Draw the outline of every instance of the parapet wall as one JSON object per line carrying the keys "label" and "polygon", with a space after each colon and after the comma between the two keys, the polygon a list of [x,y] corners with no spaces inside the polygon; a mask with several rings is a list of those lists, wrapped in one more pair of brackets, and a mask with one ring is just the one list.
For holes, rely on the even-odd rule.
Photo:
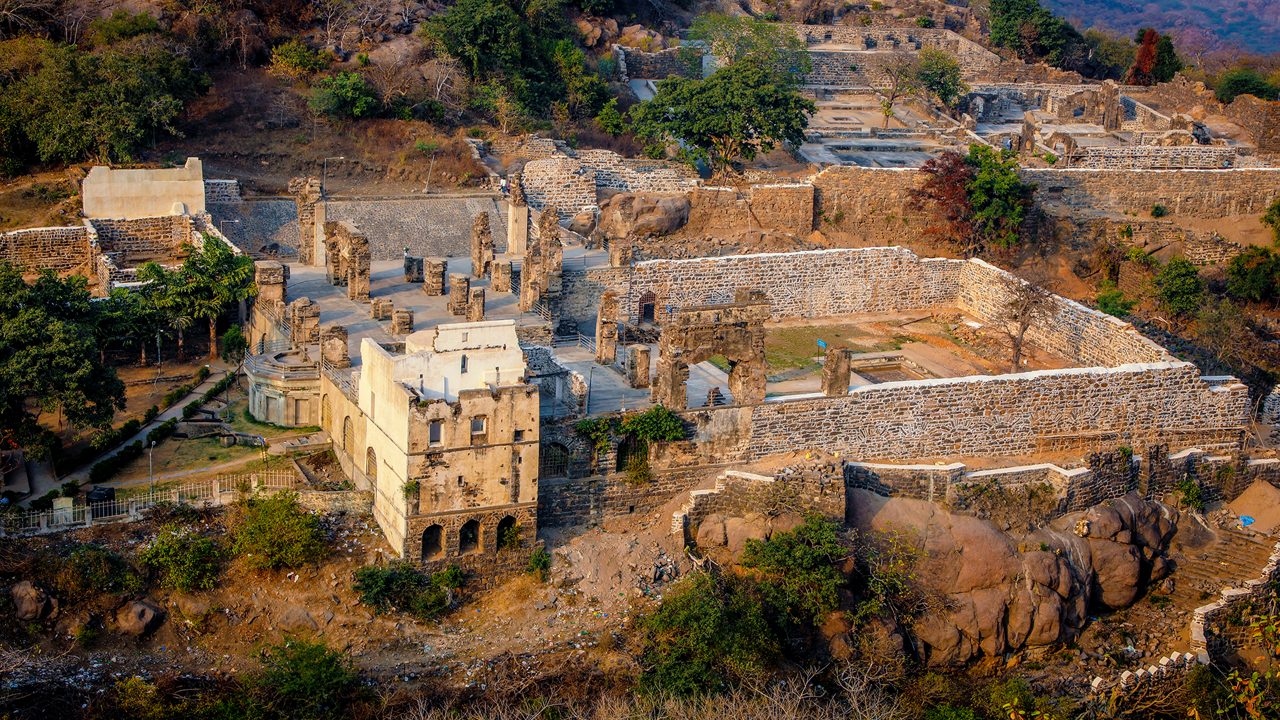
{"label": "parapet wall", "polygon": [[1179,446],[1234,450],[1240,446],[1249,411],[1247,388],[1236,381],[1210,385],[1191,363],[1171,362],[1114,367],[1038,371],[1006,375],[894,382],[858,387],[845,396],[784,398],[752,407],[705,409],[707,425],[745,427],[744,459],[755,460],[779,453],[816,449],[871,460],[1027,455],[1044,452],[1077,452],[1166,442]]}
{"label": "parapet wall", "polygon": [[132,219],[174,214],[195,214],[205,212],[205,189],[201,160],[188,157],[183,167],[158,169],[120,169],[97,165],[89,171],[82,184],[83,207],[85,216],[91,218],[119,218]]}
{"label": "parapet wall", "polygon": [[0,233],[0,259],[32,271],[47,268],[59,272],[83,269],[86,264],[90,264],[89,228],[82,226],[50,227],[17,230]]}
{"label": "parapet wall", "polygon": [[614,152],[603,150],[584,150],[574,157],[562,156],[529,161],[522,172],[522,185],[529,205],[538,211],[554,205],[563,219],[596,207],[598,189],[646,193],[681,193],[697,185],[697,181],[687,167],[666,161],[624,158]]}
{"label": "parapet wall", "polygon": [[1280,168],[1251,168],[1224,170],[1157,170],[1025,169],[1020,172],[1024,179],[1037,185],[1037,201],[1042,204],[1062,206],[1072,210],[1103,211],[1149,215],[1153,205],[1164,205],[1171,213],[1208,218],[1218,218],[1234,215],[1263,213],[1271,201],[1280,196]]}

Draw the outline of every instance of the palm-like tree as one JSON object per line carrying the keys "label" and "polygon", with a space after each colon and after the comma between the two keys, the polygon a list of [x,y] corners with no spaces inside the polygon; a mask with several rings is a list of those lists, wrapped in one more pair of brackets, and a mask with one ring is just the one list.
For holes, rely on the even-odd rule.
{"label": "palm-like tree", "polygon": [[180,286],[183,303],[193,318],[207,321],[209,329],[209,358],[214,359],[218,358],[217,343],[217,320],[228,306],[250,298],[256,291],[253,281],[254,269],[252,258],[234,254],[226,244],[214,236],[205,235],[202,248],[191,253],[181,270],[185,280]]}

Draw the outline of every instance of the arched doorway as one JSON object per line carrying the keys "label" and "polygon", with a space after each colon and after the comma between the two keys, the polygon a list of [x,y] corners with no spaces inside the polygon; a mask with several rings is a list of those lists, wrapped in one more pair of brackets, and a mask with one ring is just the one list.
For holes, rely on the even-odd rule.
{"label": "arched doorway", "polygon": [[425,529],[422,536],[422,556],[423,560],[432,560],[440,558],[444,555],[443,535],[443,527],[438,524],[434,524]]}
{"label": "arched doorway", "polygon": [[376,481],[377,475],[377,456],[375,451],[371,446],[366,451],[365,473],[370,481]]}
{"label": "arched doorway", "polygon": [[637,313],[640,323],[654,323],[656,320],[656,308],[657,302],[655,294],[651,291],[647,291],[640,296],[637,308]]}
{"label": "arched doorway", "polygon": [[352,455],[354,449],[353,430],[352,424],[350,416],[345,416],[342,429],[342,448],[349,456]]}
{"label": "arched doorway", "polygon": [[520,537],[515,517],[510,516],[505,516],[499,522],[497,528],[498,550],[514,550],[520,548]]}
{"label": "arched doorway", "polygon": [[329,430],[331,423],[331,411],[330,402],[327,394],[322,396],[321,403],[320,424],[322,430]]}
{"label": "arched doorway", "polygon": [[478,519],[471,519],[462,526],[459,532],[459,553],[465,555],[482,551],[481,540],[481,527]]}
{"label": "arched doorway", "polygon": [[540,445],[539,478],[560,478],[567,477],[571,455],[569,450],[563,444],[553,442]]}

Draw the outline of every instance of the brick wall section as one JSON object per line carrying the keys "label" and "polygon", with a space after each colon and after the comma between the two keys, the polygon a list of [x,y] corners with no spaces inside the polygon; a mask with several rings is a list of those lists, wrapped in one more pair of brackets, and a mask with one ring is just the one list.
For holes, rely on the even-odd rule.
{"label": "brick wall section", "polygon": [[651,481],[637,486],[629,483],[624,472],[573,479],[542,479],[539,484],[538,521],[541,527],[557,527],[597,525],[609,519],[653,512],[678,494],[687,491],[717,474],[721,466],[701,466],[689,468],[655,470]]}
{"label": "brick wall section", "polygon": [[1231,167],[1236,163],[1240,153],[1236,147],[1189,145],[1185,146],[1146,146],[1090,147],[1071,155],[1071,165],[1075,168],[1106,169],[1151,169],[1168,168],[1219,169]]}
{"label": "brick wall section", "polygon": [[1075,169],[1023,169],[1023,179],[1038,184],[1037,201],[1043,204],[1055,204],[1074,210],[1149,214],[1154,205],[1162,204],[1172,213],[1208,218],[1264,212],[1268,204],[1280,194],[1280,168],[1252,168],[1225,170],[1097,170]]}
{"label": "brick wall section", "polygon": [[675,163],[642,159],[628,159],[608,150],[583,150],[574,157],[560,156],[531,161],[526,164],[521,177],[528,204],[538,211],[550,205],[556,207],[563,219],[596,207],[598,189],[651,193],[674,193],[685,192],[696,185],[697,181],[687,167]]}
{"label": "brick wall section", "polygon": [[48,268],[60,272],[81,268],[90,261],[89,230],[83,226],[67,227],[49,227],[18,230],[0,233],[0,259],[31,270]]}
{"label": "brick wall section", "polygon": [[[1191,651],[1202,654],[1215,661],[1228,661],[1233,654],[1232,649],[1249,642],[1248,634],[1249,608],[1256,602],[1265,602],[1274,597],[1276,583],[1280,583],[1280,543],[1277,543],[1268,562],[1257,578],[1245,581],[1244,587],[1223,589],[1218,600],[1194,610],[1191,626]],[[1231,621],[1233,617],[1240,618],[1235,624]]]}
{"label": "brick wall section", "polygon": [[92,219],[92,224],[97,232],[99,244],[104,252],[122,252],[129,256],[135,255],[147,257],[174,256],[182,244],[192,242],[192,218],[184,215],[165,216],[122,220],[116,219]]}
{"label": "brick wall section", "polygon": [[238,181],[233,179],[204,180],[206,205],[220,203],[238,203],[243,202]]}
{"label": "brick wall section", "polygon": [[704,414],[740,413],[734,420],[749,427],[744,455],[753,460],[780,453],[813,448],[871,460],[977,456],[1001,456],[1146,445],[1161,441],[1183,446],[1238,448],[1250,409],[1246,387],[1238,383],[1210,387],[1190,363],[1175,362],[1117,367],[1039,371],[1010,375],[896,382],[855,388],[848,396],[801,398],[770,402],[755,407],[703,409]]}

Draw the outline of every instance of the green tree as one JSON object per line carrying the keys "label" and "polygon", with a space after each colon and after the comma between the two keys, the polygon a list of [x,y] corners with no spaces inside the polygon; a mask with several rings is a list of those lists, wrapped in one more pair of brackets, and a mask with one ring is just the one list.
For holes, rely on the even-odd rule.
{"label": "green tree", "polygon": [[1081,70],[1087,69],[1088,46],[1083,37],[1069,23],[1055,16],[1035,0],[990,0],[989,6],[990,24],[990,40],[993,45],[1013,50],[1025,60],[1043,60],[1055,66],[1066,69]]}
{"label": "green tree", "polygon": [[836,524],[812,514],[795,530],[776,533],[767,540],[748,539],[741,560],[741,566],[755,570],[765,599],[783,628],[819,623],[823,616],[836,608],[839,600],[838,592],[846,580],[835,564],[850,556],[850,550],[839,540]]}
{"label": "green tree", "polygon": [[35,457],[46,457],[58,441],[42,423],[42,415],[57,412],[59,426],[64,421],[74,428],[108,428],[116,411],[125,407],[124,387],[114,371],[103,363],[95,341],[96,319],[84,277],[59,278],[51,271],[44,271],[29,285],[17,267],[0,261],[0,447],[15,445],[26,448]]}
{"label": "green tree", "polygon": [[177,134],[176,122],[185,104],[208,88],[208,78],[194,71],[189,61],[159,47],[110,48],[91,53],[69,46],[40,41],[16,40],[0,43],[0,92],[0,153],[47,162],[73,162],[88,159],[105,162],[130,160],[136,147],[160,134]]}
{"label": "green tree", "polygon": [[634,133],[652,145],[661,146],[679,142],[681,156],[691,164],[704,163],[716,174],[723,172],[735,161],[750,161],[759,153],[768,153],[780,143],[801,144],[809,115],[815,111],[815,104],[798,93],[789,81],[780,81],[776,73],[753,62],[738,62],[720,69],[704,80],[674,77],[659,82],[656,96],[631,108]]}
{"label": "green tree", "polygon": [[1158,299],[1172,315],[1184,317],[1194,315],[1204,302],[1204,284],[1195,265],[1183,257],[1174,257],[1162,268],[1155,278]]}
{"label": "green tree", "polygon": [[222,338],[222,357],[224,361],[237,366],[244,358],[248,349],[248,340],[243,333],[239,324],[229,326]]}
{"label": "green tree", "polygon": [[526,46],[530,43],[529,30],[524,20],[509,3],[502,0],[460,0],[445,12],[433,16],[424,30],[462,64],[473,79],[484,78],[494,73],[507,71],[519,67]]}
{"label": "green tree", "polygon": [[918,56],[916,71],[917,83],[919,87],[946,107],[953,108],[960,97],[969,91],[969,86],[963,81],[959,62],[953,55],[942,50],[934,48],[923,48]]}
{"label": "green tree", "polygon": [[344,71],[329,77],[322,78],[314,84],[309,104],[313,110],[335,118],[358,119],[374,115],[380,107],[380,102],[373,86],[360,74],[352,71]]}
{"label": "green tree", "polygon": [[555,43],[551,56],[558,73],[565,86],[565,102],[574,118],[592,118],[599,112],[609,98],[608,86],[600,77],[587,69],[585,55],[571,40],[562,40]]}
{"label": "green tree", "polygon": [[974,232],[982,244],[1009,249],[1019,242],[1019,234],[1031,204],[1034,186],[1023,182],[1019,176],[1016,155],[1009,151],[998,151],[988,146],[975,144],[970,146],[967,162],[973,169],[973,176],[966,188],[973,211]]}
{"label": "green tree", "polygon": [[668,591],[657,610],[640,621],[641,667],[640,687],[644,692],[691,696],[723,691],[739,680],[762,673],[779,653],[781,644],[766,618],[763,603],[751,582],[727,574],[717,578],[698,572],[681,580]]}
{"label": "green tree", "polygon": [[1276,197],[1271,203],[1260,219],[1262,223],[1270,228],[1273,236],[1273,243],[1280,244],[1280,197]]}
{"label": "green tree", "polygon": [[147,263],[139,268],[138,278],[146,283],[153,303],[178,329],[180,353],[182,345],[182,326],[200,319],[208,323],[210,359],[218,357],[217,340],[217,321],[224,311],[255,293],[253,260],[246,255],[234,253],[226,243],[213,235],[205,234],[199,247],[188,245],[183,248],[189,254],[181,267],[170,271],[154,263]]}
{"label": "green tree", "polygon": [[1280,256],[1268,248],[1252,246],[1230,260],[1226,272],[1227,281],[1226,288],[1227,294],[1235,298],[1257,302],[1275,299],[1277,295],[1277,281],[1280,277]]}
{"label": "green tree", "polygon": [[1104,281],[1100,286],[1096,298],[1096,303],[1101,311],[1110,315],[1123,318],[1129,314],[1137,303],[1133,300],[1126,298],[1121,290],[1112,281]]}
{"label": "green tree", "polygon": [[1214,86],[1215,95],[1219,101],[1226,103],[1232,102],[1238,95],[1249,94],[1264,100],[1276,100],[1280,95],[1280,88],[1270,83],[1264,75],[1255,69],[1247,67],[1236,67],[1223,72],[1218,78]]}
{"label": "green tree", "polygon": [[596,116],[595,121],[600,130],[614,137],[621,135],[626,129],[625,119],[622,113],[617,108],[617,98],[610,98],[603,106]]}
{"label": "green tree", "polygon": [[313,50],[299,39],[290,39],[274,48],[271,53],[270,68],[273,73],[296,79],[307,77],[328,67],[330,58],[327,54]]}
{"label": "green tree", "polygon": [[1184,63],[1175,50],[1172,39],[1168,34],[1161,34],[1156,45],[1156,54],[1153,72],[1154,77],[1157,82],[1170,82],[1176,74],[1184,68]]}
{"label": "green tree", "polygon": [[1102,79],[1120,80],[1128,68],[1134,64],[1135,48],[1128,38],[1114,36],[1096,29],[1089,29],[1082,35],[1089,49],[1089,55],[1094,67],[1093,76]]}
{"label": "green tree", "polygon": [[791,82],[797,84],[813,68],[805,41],[787,25],[770,22],[746,15],[732,16],[720,13],[707,13],[696,18],[689,28],[688,39],[706,44],[711,54],[726,64],[748,63],[768,69],[776,75],[779,83]]}

